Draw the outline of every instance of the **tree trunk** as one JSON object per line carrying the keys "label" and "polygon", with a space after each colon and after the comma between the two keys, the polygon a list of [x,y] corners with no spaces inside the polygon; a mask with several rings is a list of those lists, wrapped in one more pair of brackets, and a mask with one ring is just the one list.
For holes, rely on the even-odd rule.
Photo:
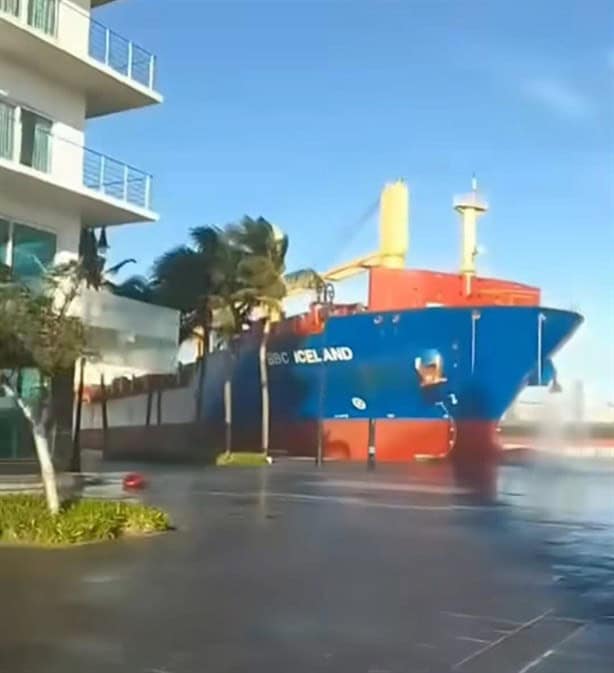
{"label": "tree trunk", "polygon": [[232,448],[232,381],[234,360],[233,355],[233,344],[228,344],[226,355],[226,378],[224,384],[224,411],[225,433],[225,450],[227,455],[231,454]]}
{"label": "tree trunk", "polygon": [[49,443],[47,437],[45,423],[45,413],[41,413],[41,419],[39,422],[35,421],[33,413],[29,408],[9,385],[4,384],[5,392],[14,399],[17,405],[32,428],[33,437],[38,458],[45,495],[48,507],[51,513],[55,515],[59,512],[59,499],[54,469],[49,448]]}
{"label": "tree trunk", "polygon": [[227,376],[224,385],[224,399],[225,433],[225,448],[226,454],[230,454],[232,447],[232,386],[231,377]]}
{"label": "tree trunk", "polygon": [[199,363],[197,384],[196,399],[195,421],[198,423],[202,420],[202,410],[204,395],[204,385],[206,372],[208,353],[203,353]]}
{"label": "tree trunk", "polygon": [[263,453],[268,457],[270,440],[270,402],[268,378],[268,371],[266,357],[267,346],[270,329],[270,320],[266,318],[263,327],[263,332],[259,350],[259,358],[261,389],[261,407],[262,411],[261,444]]}
{"label": "tree trunk", "polygon": [[51,513],[55,515],[59,512],[59,499],[57,486],[54,469],[49,449],[49,445],[44,426],[41,424],[33,424],[32,426],[34,439],[37,455],[41,469],[41,474],[45,492],[48,507]]}
{"label": "tree trunk", "polygon": [[75,417],[75,422],[71,460],[70,469],[73,472],[81,472],[81,445],[80,440],[82,420],[82,414],[84,387],[84,378],[86,362],[85,357],[81,357],[79,367],[79,377],[77,403]]}
{"label": "tree trunk", "polygon": [[103,436],[103,457],[106,457],[108,450],[108,419],[107,396],[104,373],[100,373],[101,407],[102,424]]}

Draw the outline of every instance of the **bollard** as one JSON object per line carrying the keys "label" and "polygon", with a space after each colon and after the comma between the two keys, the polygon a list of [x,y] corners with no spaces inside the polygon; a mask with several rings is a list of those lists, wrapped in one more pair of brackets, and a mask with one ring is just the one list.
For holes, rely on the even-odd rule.
{"label": "bollard", "polygon": [[375,468],[376,464],[376,456],[375,433],[375,419],[369,419],[368,432],[368,451],[367,468],[371,470]]}
{"label": "bollard", "polygon": [[323,463],[323,423],[320,417],[317,424],[317,442],[316,451],[315,466],[321,467]]}

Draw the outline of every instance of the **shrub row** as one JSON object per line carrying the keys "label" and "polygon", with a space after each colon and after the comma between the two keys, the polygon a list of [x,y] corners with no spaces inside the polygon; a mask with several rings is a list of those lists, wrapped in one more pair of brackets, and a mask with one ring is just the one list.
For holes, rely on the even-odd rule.
{"label": "shrub row", "polygon": [[225,453],[225,452],[217,456],[216,461],[216,466],[235,466],[239,467],[244,466],[258,466],[270,464],[270,461],[264,453],[246,452],[239,452]]}

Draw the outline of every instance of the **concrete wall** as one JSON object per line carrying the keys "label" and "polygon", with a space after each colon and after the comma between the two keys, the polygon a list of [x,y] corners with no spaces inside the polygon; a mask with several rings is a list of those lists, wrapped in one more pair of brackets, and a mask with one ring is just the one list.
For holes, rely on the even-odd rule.
{"label": "concrete wall", "polygon": [[83,430],[81,437],[81,445],[85,448],[103,451],[105,458],[111,460],[127,460],[176,462],[180,461],[213,462],[219,448],[206,439],[202,429],[193,424],[171,424],[169,425],[153,426],[149,428],[135,426],[119,428],[112,428],[108,431],[105,444],[102,432],[95,430]]}
{"label": "concrete wall", "polygon": [[85,103],[85,95],[58,82],[53,82],[31,69],[3,60],[0,64],[0,94],[5,101],[17,107],[15,129],[15,152],[19,151],[21,132],[20,109],[28,109],[53,121],[52,131],[50,175],[58,182],[68,185],[81,185],[83,172],[83,158]]}
{"label": "concrete wall", "polygon": [[[217,434],[213,442],[206,428],[195,423],[196,401],[195,380],[190,385],[151,392],[151,396],[140,394],[118,399],[109,399],[106,404],[108,423],[107,433],[103,433],[103,421],[102,404],[98,402],[83,405],[82,416],[81,444],[82,448],[102,450],[108,459],[166,460],[171,461],[186,460],[209,461],[215,457],[219,444]],[[148,397],[150,397],[150,424],[146,425],[147,419]]]}
{"label": "concrete wall", "polygon": [[[152,393],[150,425],[154,426],[165,424],[189,424],[195,420],[196,402],[196,392],[194,386],[188,386],[180,388],[170,389],[161,391],[160,405],[161,415],[158,419],[158,391]],[[146,426],[148,394],[142,394],[118,399],[108,399],[107,404],[107,415],[110,428],[125,428]],[[88,404],[84,404],[82,414],[82,429],[87,430],[102,429],[102,405],[98,402]]]}
{"label": "concrete wall", "polygon": [[[1,58],[0,63],[0,96],[7,98],[14,103],[25,106],[50,118],[60,125],[58,130],[70,134],[74,131],[83,133],[85,123],[85,94],[76,88],[70,88],[39,73],[28,67]],[[82,136],[70,135],[77,139]]]}
{"label": "concrete wall", "polygon": [[60,0],[59,5],[57,28],[57,43],[63,48],[83,58],[88,58],[89,31],[90,15],[89,0]]}

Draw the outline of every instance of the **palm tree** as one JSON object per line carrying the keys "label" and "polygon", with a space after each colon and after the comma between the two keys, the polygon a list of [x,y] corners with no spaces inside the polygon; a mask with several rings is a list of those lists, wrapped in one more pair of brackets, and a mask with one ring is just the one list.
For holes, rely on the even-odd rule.
{"label": "palm tree", "polygon": [[[224,388],[226,451],[230,451],[232,438],[231,431],[231,378],[233,350],[236,338],[247,324],[253,302],[252,295],[245,287],[240,265],[244,257],[244,252],[231,244],[225,231],[212,226],[194,228],[190,233],[191,245],[183,245],[168,251],[155,262],[149,289],[158,303],[177,309],[181,314],[181,341],[191,338],[198,338],[204,352],[212,332],[217,334],[228,357],[227,372]],[[196,420],[200,418],[202,403],[201,399],[206,368],[206,357],[202,357],[200,362]]]}
{"label": "palm tree", "polygon": [[285,258],[288,248],[288,237],[277,230],[266,220],[261,217],[255,220],[245,216],[239,224],[228,228],[228,233],[231,244],[241,250],[244,256],[240,266],[240,272],[247,291],[252,293],[252,307],[259,309],[263,317],[262,337],[259,348],[259,365],[261,396],[261,450],[268,455],[270,440],[270,401],[266,355],[271,323],[281,317],[283,299],[286,295],[286,286],[283,279],[285,268]]}
{"label": "palm tree", "polygon": [[[313,270],[305,270],[285,275],[285,258],[288,248],[288,238],[262,217],[255,219],[244,217],[239,223],[227,225],[224,229],[211,226],[198,227],[190,231],[190,244],[174,248],[155,261],[151,280],[134,277],[115,287],[117,293],[175,308],[181,312],[181,340],[198,337],[205,352],[210,335],[216,334],[227,358],[224,386],[225,448],[229,453],[232,445],[232,373],[235,348],[239,335],[257,319],[263,319],[263,333],[259,353],[262,400],[262,450],[268,453],[270,418],[266,351],[271,322],[282,317],[282,302],[289,289],[319,288],[323,281]],[[199,376],[196,420],[200,418],[203,386],[206,368],[206,357],[202,357]]]}
{"label": "palm tree", "polygon": [[270,400],[266,354],[271,324],[281,318],[283,314],[282,302],[289,290],[304,289],[318,289],[322,284],[322,278],[314,271],[308,268],[285,275],[285,259],[289,244],[288,237],[262,217],[255,220],[245,216],[238,225],[232,225],[227,229],[230,243],[242,251],[244,257],[239,267],[241,279],[245,286],[245,291],[251,293],[251,305],[263,314],[263,324],[262,337],[259,348],[259,367],[261,391],[261,446],[263,453],[268,454],[270,446]]}

